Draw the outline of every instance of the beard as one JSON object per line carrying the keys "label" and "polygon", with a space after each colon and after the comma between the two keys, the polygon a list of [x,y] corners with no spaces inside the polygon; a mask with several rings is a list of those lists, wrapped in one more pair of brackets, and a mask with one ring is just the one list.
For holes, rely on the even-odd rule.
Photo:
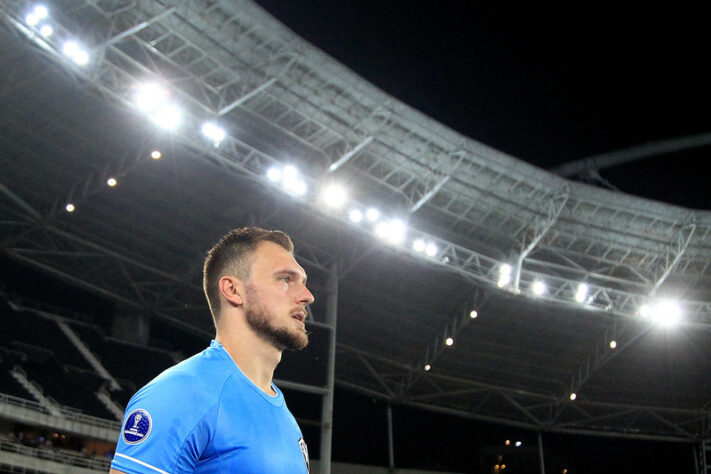
{"label": "beard", "polygon": [[257,291],[253,288],[247,287],[247,299],[251,303],[246,310],[246,320],[250,327],[261,337],[269,342],[277,348],[281,350],[300,350],[304,348],[308,345],[308,336],[305,330],[296,330],[285,327],[276,327],[273,325],[274,317],[269,311],[265,309],[261,303],[261,299]]}

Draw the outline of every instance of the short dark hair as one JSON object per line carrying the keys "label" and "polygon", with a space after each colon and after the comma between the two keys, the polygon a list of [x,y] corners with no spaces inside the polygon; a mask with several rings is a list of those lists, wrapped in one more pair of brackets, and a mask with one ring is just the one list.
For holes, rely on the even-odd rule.
{"label": "short dark hair", "polygon": [[293,243],[288,235],[278,230],[268,230],[258,227],[244,227],[235,229],[222,236],[216,244],[208,251],[203,268],[203,287],[215,324],[218,324],[220,309],[220,293],[218,285],[220,278],[226,275],[233,275],[242,280],[249,280],[254,251],[261,242],[268,241],[275,243],[292,253],[294,248]]}

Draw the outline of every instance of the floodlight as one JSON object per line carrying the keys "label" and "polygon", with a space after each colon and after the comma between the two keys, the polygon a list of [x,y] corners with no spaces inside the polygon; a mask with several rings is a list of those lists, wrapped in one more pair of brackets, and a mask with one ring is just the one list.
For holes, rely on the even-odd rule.
{"label": "floodlight", "polygon": [[326,206],[336,209],[341,208],[347,199],[347,191],[341,184],[333,183],[326,186],[323,191],[322,195],[322,199]]}
{"label": "floodlight", "polygon": [[429,364],[425,364],[424,369],[426,371],[430,371],[431,369],[431,365]]}
{"label": "floodlight", "polygon": [[267,178],[272,182],[276,182],[280,181],[282,177],[282,170],[276,167],[272,167],[268,169],[267,174]]}
{"label": "floodlight", "polygon": [[422,239],[417,239],[414,241],[412,246],[414,250],[418,252],[422,252],[425,250],[426,244],[424,240]]}
{"label": "floodlight", "polygon": [[25,21],[29,26],[33,26],[33,27],[37,25],[39,21],[39,19],[35,13],[30,13],[25,17]]}
{"label": "floodlight", "polygon": [[662,300],[655,304],[652,310],[651,317],[658,324],[669,327],[677,324],[681,318],[681,310],[679,306],[675,301],[669,300]]}
{"label": "floodlight", "polygon": [[507,439],[504,444],[507,446],[509,446],[511,443],[511,441]]}
{"label": "floodlight", "polygon": [[160,127],[168,131],[174,130],[179,126],[182,121],[182,112],[179,107],[173,104],[164,104],[157,109],[151,116],[152,120]]}
{"label": "floodlight", "polygon": [[221,141],[225,138],[226,134],[225,130],[214,122],[207,122],[202,125],[201,132],[205,136],[213,142],[215,146],[218,146]]}
{"label": "floodlight", "polygon": [[589,289],[587,284],[581,282],[578,286],[575,296],[575,300],[579,303],[584,303],[586,300]]}
{"label": "floodlight", "polygon": [[350,211],[348,216],[350,221],[354,223],[359,223],[363,220],[363,215],[361,211],[357,209],[354,209]]}
{"label": "floodlight", "polygon": [[473,319],[478,317],[478,312],[476,310],[472,310],[470,313],[470,318],[472,318]]}
{"label": "floodlight", "polygon": [[34,14],[36,18],[41,19],[45,19],[48,15],[48,9],[43,5],[37,5],[34,9],[32,13],[33,14]]}
{"label": "floodlight", "polygon": [[454,339],[451,337],[447,337],[445,340],[445,344],[448,346],[452,346],[454,343]]}
{"label": "floodlight", "polygon": [[373,222],[377,222],[380,217],[380,212],[378,209],[374,208],[368,208],[366,212],[366,217],[368,221]]}
{"label": "floodlight", "polygon": [[157,150],[153,150],[155,151],[152,151],[151,156],[152,159],[157,160],[161,158],[162,156],[161,152]]}
{"label": "floodlight", "polygon": [[426,246],[425,250],[425,254],[429,257],[434,257],[437,253],[438,249],[436,245],[432,243],[430,243]]}
{"label": "floodlight", "polygon": [[307,190],[306,183],[301,178],[297,169],[291,165],[287,165],[282,170],[282,176],[281,180],[284,190],[293,195],[297,196],[301,196],[305,194]]}
{"label": "floodlight", "polygon": [[516,447],[518,447],[522,446],[522,442],[520,441],[516,441],[515,444]]}
{"label": "floodlight", "polygon": [[392,244],[401,244],[405,239],[406,230],[404,222],[398,219],[394,219],[389,221],[379,223],[376,227],[375,234]]}
{"label": "floodlight", "polygon": [[533,293],[538,296],[539,296],[543,295],[546,291],[546,287],[545,283],[541,280],[535,280],[533,283],[531,288]]}
{"label": "floodlight", "polygon": [[615,340],[611,340],[613,341],[610,341],[609,346],[611,349],[615,349],[617,346],[617,342]]}
{"label": "floodlight", "polygon": [[512,269],[511,265],[507,264],[502,264],[499,269],[499,278],[497,283],[498,287],[503,287],[509,284],[511,280],[511,273]]}
{"label": "floodlight", "polygon": [[113,187],[117,185],[117,180],[114,178],[112,177],[107,180],[107,185],[111,187]]}
{"label": "floodlight", "polygon": [[574,392],[572,392],[571,394],[570,392],[569,399],[572,401],[576,400],[577,396],[578,395]]}
{"label": "floodlight", "polygon": [[82,46],[76,42],[71,40],[64,43],[63,48],[63,53],[74,61],[77,65],[82,66],[88,63],[89,59],[88,53],[84,50]]}
{"label": "floodlight", "polygon": [[52,35],[54,31],[52,26],[47,24],[45,24],[40,27],[40,34],[45,37],[48,37]]}
{"label": "floodlight", "polygon": [[70,212],[74,212],[76,209],[75,205],[71,203],[68,203],[65,207],[66,211],[72,213]]}
{"label": "floodlight", "polygon": [[156,83],[150,82],[139,85],[136,90],[135,101],[139,109],[145,112],[151,112],[156,110],[160,107],[165,104],[168,98],[168,91]]}
{"label": "floodlight", "polygon": [[642,304],[644,305],[641,305],[638,311],[638,314],[643,318],[649,318],[651,315],[651,309],[650,305],[646,304]]}

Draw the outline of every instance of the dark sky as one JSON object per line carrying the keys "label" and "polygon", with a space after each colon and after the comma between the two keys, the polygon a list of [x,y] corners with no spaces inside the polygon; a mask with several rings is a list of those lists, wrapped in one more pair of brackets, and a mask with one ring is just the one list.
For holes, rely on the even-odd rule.
{"label": "dark sky", "polygon": [[[703,12],[666,5],[655,10],[648,3],[639,9],[606,7],[599,4],[560,6],[521,5],[510,2],[437,2],[294,2],[286,0],[257,0],[265,9],[302,37],[311,42],[367,80],[424,113],[476,140],[545,168],[601,153],[650,142],[711,131],[711,95],[708,91],[711,75],[706,69],[708,40]],[[604,178],[621,191],[693,208],[711,209],[705,178],[698,172],[711,147],[707,146],[690,152],[663,155],[601,171]]]}

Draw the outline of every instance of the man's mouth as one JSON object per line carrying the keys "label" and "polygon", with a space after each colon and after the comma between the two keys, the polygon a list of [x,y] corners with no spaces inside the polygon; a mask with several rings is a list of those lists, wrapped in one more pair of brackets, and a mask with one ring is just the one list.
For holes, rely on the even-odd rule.
{"label": "man's mouth", "polygon": [[297,320],[303,324],[305,324],[306,317],[306,313],[301,311],[294,313],[290,316],[293,318]]}

